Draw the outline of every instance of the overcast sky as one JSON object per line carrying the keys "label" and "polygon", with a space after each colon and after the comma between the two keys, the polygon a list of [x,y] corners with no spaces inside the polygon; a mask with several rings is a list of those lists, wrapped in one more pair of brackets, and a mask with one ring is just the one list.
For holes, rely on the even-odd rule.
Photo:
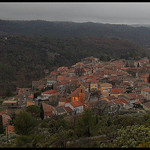
{"label": "overcast sky", "polygon": [[107,3],[101,2],[81,2],[77,3],[73,2],[48,2],[36,2],[28,3],[18,2],[6,3],[2,2],[4,3],[0,3],[0,19],[11,20],[37,20],[58,21],[66,21],[81,22],[85,22],[89,21],[92,22],[109,23],[113,23],[130,24],[137,23],[141,24],[150,23],[150,3],[146,2],[145,3],[139,2],[140,3],[121,2],[120,3],[114,2],[105,2]]}

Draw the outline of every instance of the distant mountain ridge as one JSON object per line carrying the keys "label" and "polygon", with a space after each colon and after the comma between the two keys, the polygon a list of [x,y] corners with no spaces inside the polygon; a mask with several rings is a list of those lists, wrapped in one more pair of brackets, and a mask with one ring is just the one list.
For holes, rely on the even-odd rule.
{"label": "distant mountain ridge", "polygon": [[25,35],[40,36],[47,36],[53,38],[58,38],[79,37],[92,37],[96,36],[107,37],[115,37],[121,39],[129,40],[138,44],[145,47],[150,47],[150,28],[141,26],[139,27],[134,27],[130,25],[112,24],[95,23],[91,22],[82,23],[68,22],[63,22],[55,21],[53,22],[40,20],[22,21],[21,21],[0,20],[0,35],[9,34]]}

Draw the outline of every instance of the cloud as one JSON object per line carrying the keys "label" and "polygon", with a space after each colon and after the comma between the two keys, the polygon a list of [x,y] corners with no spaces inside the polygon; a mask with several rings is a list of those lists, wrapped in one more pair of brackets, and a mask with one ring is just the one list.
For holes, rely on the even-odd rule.
{"label": "cloud", "polygon": [[19,20],[35,20],[37,19],[51,21],[67,21],[84,22],[86,21],[116,23],[150,23],[149,19],[150,13],[150,3],[125,3],[121,2],[119,3],[115,2],[109,3],[110,2],[105,3],[99,2],[88,2],[80,3],[82,2],[77,3],[73,2],[64,2],[60,3],[48,2],[50,3],[45,2],[23,3],[25,2],[16,3],[18,2],[14,2],[12,3],[0,3],[0,19]]}

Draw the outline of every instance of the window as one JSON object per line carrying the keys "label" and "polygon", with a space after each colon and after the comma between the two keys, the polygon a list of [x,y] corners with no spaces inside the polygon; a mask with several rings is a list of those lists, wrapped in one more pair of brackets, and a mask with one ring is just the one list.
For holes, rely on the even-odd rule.
{"label": "window", "polygon": [[78,97],[74,97],[72,98],[73,102],[78,101]]}

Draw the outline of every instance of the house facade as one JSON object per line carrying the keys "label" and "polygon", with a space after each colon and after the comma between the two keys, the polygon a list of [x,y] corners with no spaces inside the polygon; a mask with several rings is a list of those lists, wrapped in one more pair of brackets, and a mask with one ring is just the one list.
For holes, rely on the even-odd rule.
{"label": "house facade", "polygon": [[150,88],[148,86],[147,88],[141,89],[141,95],[147,99],[148,100],[150,100]]}

